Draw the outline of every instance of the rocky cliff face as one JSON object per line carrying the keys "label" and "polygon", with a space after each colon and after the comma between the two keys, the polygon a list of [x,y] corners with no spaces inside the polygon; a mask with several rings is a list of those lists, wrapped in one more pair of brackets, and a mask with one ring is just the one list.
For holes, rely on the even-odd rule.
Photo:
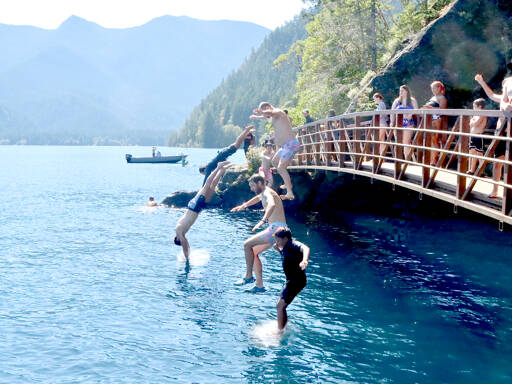
{"label": "rocky cliff face", "polygon": [[421,32],[400,52],[391,60],[382,73],[373,78],[368,85],[373,91],[382,93],[389,104],[398,96],[399,85],[407,84],[421,106],[432,96],[429,84],[435,80],[440,80],[445,84],[450,108],[471,107],[473,99],[486,96],[474,80],[475,73],[482,73],[493,89],[500,90],[502,80],[507,73],[506,64],[512,55],[512,0],[459,0],[454,2],[444,15],[430,24]]}

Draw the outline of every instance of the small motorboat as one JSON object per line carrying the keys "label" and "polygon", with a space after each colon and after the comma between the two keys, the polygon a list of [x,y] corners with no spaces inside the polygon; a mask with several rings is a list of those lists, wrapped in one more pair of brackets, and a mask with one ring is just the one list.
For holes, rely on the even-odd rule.
{"label": "small motorboat", "polygon": [[143,157],[134,157],[130,154],[126,154],[125,156],[127,163],[177,163],[181,161],[184,161],[187,156],[182,154],[173,156],[165,156]]}

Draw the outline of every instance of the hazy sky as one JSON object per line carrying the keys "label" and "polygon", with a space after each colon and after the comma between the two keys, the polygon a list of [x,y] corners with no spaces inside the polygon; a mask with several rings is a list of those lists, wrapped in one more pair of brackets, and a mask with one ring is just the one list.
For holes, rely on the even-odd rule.
{"label": "hazy sky", "polygon": [[49,29],[55,29],[66,19],[73,14],[108,28],[124,28],[143,24],[152,19],[164,15],[170,15],[179,16],[184,15],[194,18],[208,20],[217,20],[222,19],[248,21],[273,29],[294,17],[304,5],[301,0],[147,0],[143,1],[137,0],[0,0],[0,24],[31,25]]}

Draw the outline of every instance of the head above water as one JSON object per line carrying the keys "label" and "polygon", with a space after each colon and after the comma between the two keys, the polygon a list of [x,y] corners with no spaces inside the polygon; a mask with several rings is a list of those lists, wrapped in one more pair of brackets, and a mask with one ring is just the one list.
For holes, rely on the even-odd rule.
{"label": "head above water", "polygon": [[249,185],[251,190],[252,191],[256,194],[260,194],[264,191],[266,187],[264,178],[258,174],[253,174],[248,180]]}
{"label": "head above water", "polygon": [[149,201],[154,201],[154,197],[150,196],[149,199]]}

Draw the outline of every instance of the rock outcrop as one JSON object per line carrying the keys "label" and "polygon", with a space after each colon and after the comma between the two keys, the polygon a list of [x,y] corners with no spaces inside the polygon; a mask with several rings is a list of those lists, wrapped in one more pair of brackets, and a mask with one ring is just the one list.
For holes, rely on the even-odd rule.
{"label": "rock outcrop", "polygon": [[[429,84],[435,80],[441,80],[445,85],[450,108],[471,107],[473,99],[486,96],[474,80],[475,73],[482,73],[493,89],[501,90],[501,82],[507,72],[506,65],[512,55],[512,2],[508,0],[458,0],[453,3],[442,16],[428,25],[401,51],[394,57],[382,72],[372,79],[362,92],[368,91],[369,86],[373,92],[381,92],[389,104],[398,96],[398,89],[401,84],[407,84],[421,106],[432,96]],[[355,109],[353,104],[349,109]]]}

